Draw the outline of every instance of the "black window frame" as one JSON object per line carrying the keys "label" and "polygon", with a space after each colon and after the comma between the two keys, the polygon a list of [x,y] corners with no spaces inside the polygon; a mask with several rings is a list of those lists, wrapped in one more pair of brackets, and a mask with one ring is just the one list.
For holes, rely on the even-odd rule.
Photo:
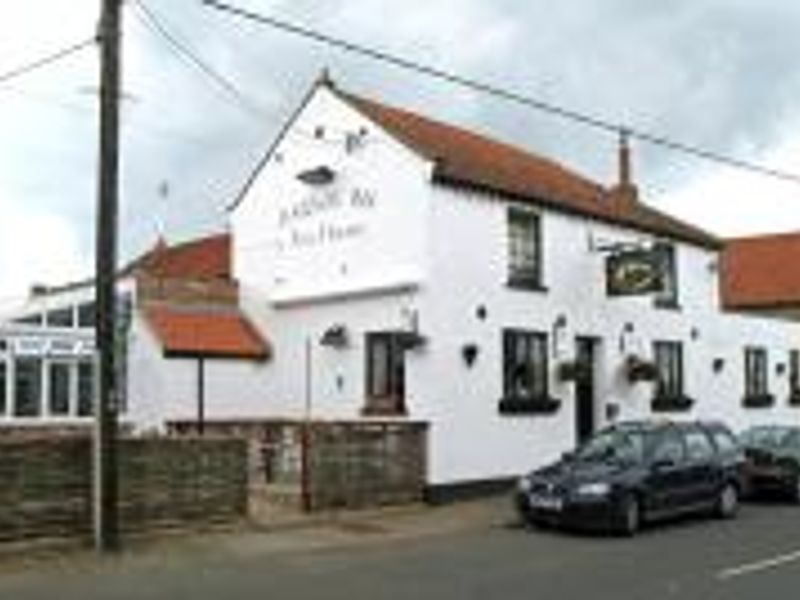
{"label": "black window frame", "polygon": [[[367,404],[366,412],[372,412],[376,410],[382,412],[405,413],[406,389],[406,348],[403,342],[402,334],[390,331],[379,331],[377,332],[368,332],[365,337],[365,351],[366,373],[365,392]],[[384,363],[381,367],[385,373],[385,380],[380,386],[376,386],[376,371],[378,359]],[[385,354],[382,358],[377,354],[380,347],[385,348]]]}
{"label": "black window frame", "polygon": [[658,373],[656,384],[656,396],[663,398],[683,398],[685,393],[684,384],[684,363],[683,342],[671,340],[655,340],[653,344],[653,360]]}
{"label": "black window frame", "polygon": [[767,348],[763,346],[746,346],[744,350],[744,405],[753,408],[762,408],[771,406],[774,402],[774,397],[769,391],[769,356]]}
{"label": "black window frame", "polygon": [[769,366],[767,349],[763,347],[749,346],[745,348],[745,396],[756,396],[769,393]]}
{"label": "black window frame", "polygon": [[[14,403],[13,416],[20,418],[38,418],[42,416],[43,393],[43,358],[36,356],[17,356],[14,360]],[[27,375],[34,373],[33,380],[25,379],[27,367],[31,367],[31,371]],[[31,397],[21,397],[27,390]]]}
{"label": "black window frame", "polygon": [[95,362],[91,360],[81,360],[77,362],[76,375],[77,382],[76,386],[75,413],[77,417],[91,417],[94,415],[97,385],[96,383],[97,371]]}
{"label": "black window frame", "polygon": [[[72,400],[73,378],[73,363],[65,361],[54,360],[49,362],[47,369],[48,384],[47,405],[49,415],[59,417],[65,417],[70,415]],[[57,398],[55,394],[58,390],[58,383],[66,383],[66,398]],[[66,381],[59,381],[56,375],[59,371],[66,374]]]}
{"label": "black window frame", "polygon": [[512,206],[508,207],[506,219],[507,229],[507,283],[509,287],[528,290],[544,291],[543,276],[543,261],[542,222],[541,215],[537,212]]}
{"label": "black window frame", "polygon": [[800,350],[796,349],[791,349],[789,352],[788,364],[789,362],[789,403],[792,405],[800,405]]}
{"label": "black window frame", "polygon": [[678,309],[680,305],[679,282],[679,275],[677,255],[677,248],[673,243],[667,242],[659,242],[654,246],[654,251],[658,253],[661,266],[662,290],[654,293],[653,302],[654,306],[658,308],[673,309]]}
{"label": "black window frame", "polygon": [[23,315],[12,319],[11,322],[16,324],[36,326],[44,326],[44,317],[43,313],[33,313],[31,314]]}
{"label": "black window frame", "polygon": [[[548,399],[550,386],[549,378],[549,335],[545,332],[514,328],[507,328],[502,331],[503,343],[502,365],[503,369],[503,398],[523,401],[536,401]],[[529,380],[528,387],[530,393],[520,393],[517,380],[523,377]],[[516,363],[520,354],[527,356],[527,362]],[[534,348],[541,359],[538,363],[534,361]],[[520,369],[526,371],[520,374]]]}
{"label": "black window frame", "polygon": [[76,310],[77,314],[76,324],[78,328],[86,328],[86,329],[95,327],[96,311],[96,305],[94,301],[88,301],[78,305]]}
{"label": "black window frame", "polygon": [[46,311],[45,316],[45,323],[47,327],[69,329],[76,327],[76,320],[75,307],[71,305],[68,306],[60,306],[54,307]]}
{"label": "black window frame", "polygon": [[9,372],[8,363],[5,359],[0,358],[0,416],[6,416],[8,409],[8,398],[7,396]]}

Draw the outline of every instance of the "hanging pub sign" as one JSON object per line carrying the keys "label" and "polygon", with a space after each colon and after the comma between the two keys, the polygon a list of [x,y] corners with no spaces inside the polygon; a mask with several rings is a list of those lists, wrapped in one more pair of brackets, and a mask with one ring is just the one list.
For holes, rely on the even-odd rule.
{"label": "hanging pub sign", "polygon": [[662,291],[664,286],[663,254],[656,248],[619,251],[610,255],[606,258],[606,284],[608,296],[626,296],[647,294]]}

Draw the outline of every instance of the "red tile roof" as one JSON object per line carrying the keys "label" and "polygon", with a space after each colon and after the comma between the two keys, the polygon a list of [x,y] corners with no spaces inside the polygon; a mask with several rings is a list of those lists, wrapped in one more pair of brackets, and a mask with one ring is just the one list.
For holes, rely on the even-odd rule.
{"label": "red tile roof", "polygon": [[245,316],[237,310],[219,310],[162,306],[150,306],[143,311],[151,328],[163,347],[165,356],[170,357],[197,357],[265,360],[270,358],[272,353],[270,345],[258,332]]}
{"label": "red tile roof", "polygon": [[336,94],[414,151],[435,162],[434,180],[439,183],[474,188],[549,207],[556,210],[583,215],[591,218],[706,247],[719,248],[719,240],[707,232],[669,216],[636,200],[622,200],[612,191],[552,161],[515,147],[463,129],[335,89]]}
{"label": "red tile roof", "polygon": [[168,246],[161,240],[154,247],[132,262],[123,271],[123,275],[135,272],[143,272],[149,275],[165,278],[198,279],[230,279],[232,271],[231,266],[231,236],[227,232]]}
{"label": "red tile roof", "polygon": [[788,233],[732,239],[727,240],[721,257],[720,273],[722,305],[731,309],[775,309],[785,307],[800,307],[800,233]]}

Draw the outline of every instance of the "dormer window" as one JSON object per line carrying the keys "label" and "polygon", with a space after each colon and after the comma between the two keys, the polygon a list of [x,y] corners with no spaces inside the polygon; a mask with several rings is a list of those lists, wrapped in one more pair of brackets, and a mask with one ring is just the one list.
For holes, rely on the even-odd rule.
{"label": "dormer window", "polygon": [[508,231],[508,283],[511,287],[527,289],[543,289],[542,280],[541,225],[540,218],[536,213],[515,208],[510,208],[507,215]]}
{"label": "dormer window", "polygon": [[679,308],[679,291],[676,252],[675,247],[669,243],[658,243],[653,250],[660,256],[662,274],[662,290],[656,293],[654,299],[654,306],[661,308]]}
{"label": "dormer window", "polygon": [[48,327],[72,328],[74,325],[74,311],[72,306],[52,309],[46,313],[46,322]]}

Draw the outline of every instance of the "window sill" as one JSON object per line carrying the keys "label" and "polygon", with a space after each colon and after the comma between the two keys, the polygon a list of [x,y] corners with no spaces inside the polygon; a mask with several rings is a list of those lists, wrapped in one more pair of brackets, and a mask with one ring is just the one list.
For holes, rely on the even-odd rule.
{"label": "window sill", "polygon": [[360,411],[362,416],[369,417],[406,417],[408,414],[405,403],[394,397],[389,397],[385,398],[370,398]]}
{"label": "window sill", "polygon": [[691,398],[685,395],[679,395],[675,396],[657,396],[652,399],[651,404],[651,410],[654,412],[676,412],[687,411],[693,406],[695,401]]}
{"label": "window sill", "polygon": [[517,290],[546,293],[549,289],[538,281],[527,279],[509,277],[506,283],[506,287]]}
{"label": "window sill", "polygon": [[681,311],[681,305],[677,302],[663,302],[655,301],[653,304],[654,308],[663,310],[667,310],[679,312]]}
{"label": "window sill", "polygon": [[561,404],[560,400],[547,396],[531,398],[507,397],[503,398],[499,401],[498,408],[500,414],[505,415],[546,414],[552,414],[558,411]]}
{"label": "window sill", "polygon": [[775,397],[771,394],[761,394],[759,395],[755,395],[745,396],[742,403],[745,408],[765,408],[773,406],[775,402]]}

